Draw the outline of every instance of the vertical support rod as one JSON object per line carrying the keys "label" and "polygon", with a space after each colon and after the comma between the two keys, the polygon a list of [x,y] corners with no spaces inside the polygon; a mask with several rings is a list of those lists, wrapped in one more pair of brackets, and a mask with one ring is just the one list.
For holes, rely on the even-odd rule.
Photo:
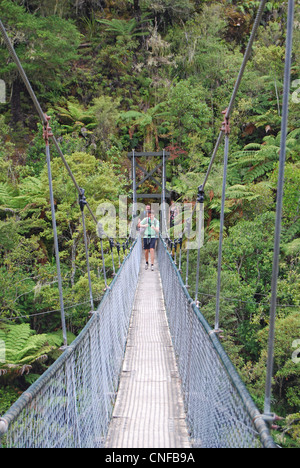
{"label": "vertical support rod", "polygon": [[162,180],[162,203],[161,207],[162,217],[162,221],[161,225],[162,227],[163,237],[165,237],[164,235],[166,218],[165,195],[165,150],[163,148],[163,161]]}
{"label": "vertical support rod", "polygon": [[179,265],[178,269],[181,274],[181,270],[182,256],[182,240],[183,242],[182,236],[179,240],[180,249],[179,260]]}
{"label": "vertical support rod", "polygon": [[113,252],[114,242],[112,238],[109,238],[109,242],[111,251],[112,264],[113,270],[113,275],[114,277],[116,273],[115,270],[114,257]]}
{"label": "vertical support rod", "polygon": [[215,326],[215,330],[219,330],[219,322],[220,300],[221,278],[222,251],[223,240],[224,222],[225,200],[226,185],[227,171],[228,160],[229,146],[229,133],[225,135],[224,160],[223,180],[222,189],[222,199],[220,221],[219,248],[218,257],[218,271],[217,284],[216,303]]}
{"label": "vertical support rod", "polygon": [[53,192],[52,179],[51,169],[50,154],[49,142],[47,138],[45,138],[46,146],[46,157],[48,176],[51,209],[52,219],[52,223],[54,238],[54,242],[56,262],[58,280],[59,294],[61,315],[61,319],[63,338],[64,346],[67,347],[67,339],[65,318],[64,305],[62,289],[62,282],[60,264],[59,250],[58,243],[56,221]]}
{"label": "vertical support rod", "polygon": [[136,217],[137,203],[136,184],[136,166],[135,155],[135,151],[133,148],[132,153],[132,171],[133,191],[133,202],[132,221],[132,230],[131,237],[135,238],[136,236]]}
{"label": "vertical support rod", "polygon": [[202,214],[203,214],[204,202],[204,193],[202,185],[198,187],[198,195],[197,202],[199,207],[198,228],[198,235],[197,242],[198,246],[197,259],[197,270],[196,277],[195,298],[195,302],[197,306],[198,296],[199,281],[200,265],[200,250],[202,246],[201,244],[202,230],[203,227],[202,224],[204,221]]}
{"label": "vertical support rod", "polygon": [[189,243],[191,227],[191,218],[187,220],[187,251],[186,268],[186,274],[185,287],[187,288],[189,287],[188,283],[189,271]]}
{"label": "vertical support rod", "polygon": [[91,277],[90,273],[89,256],[87,238],[85,221],[85,217],[83,207],[81,207],[82,217],[82,222],[84,238],[85,249],[87,268],[88,275],[89,291],[91,307],[91,310],[94,311],[94,304],[92,290]]}
{"label": "vertical support rod", "polygon": [[282,112],[281,133],[281,139],[277,193],[277,203],[274,245],[273,260],[273,265],[271,289],[270,317],[269,338],[268,347],[267,370],[264,411],[265,414],[270,414],[271,410],[271,391],[272,387],[273,363],[275,331],[276,306],[277,294],[277,286],[279,267],[280,241],[284,182],[285,163],[286,155],[286,144],[289,104],[291,62],[293,38],[294,8],[294,0],[289,0],[288,7],[287,37],[286,42],[285,74],[284,79],[283,104]]}
{"label": "vertical support rod", "polygon": [[101,237],[100,242],[101,248],[101,252],[103,267],[103,273],[105,284],[105,289],[109,288],[108,287],[106,274],[105,261],[103,247],[103,241]]}

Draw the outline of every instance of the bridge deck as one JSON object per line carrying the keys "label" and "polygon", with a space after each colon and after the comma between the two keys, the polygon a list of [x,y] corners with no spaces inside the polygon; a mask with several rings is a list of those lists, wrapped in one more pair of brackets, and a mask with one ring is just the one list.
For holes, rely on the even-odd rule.
{"label": "bridge deck", "polygon": [[144,268],[144,260],[142,260],[141,268],[131,321],[119,389],[106,444],[107,448],[187,448],[191,447],[185,420],[185,416],[180,381],[165,312],[160,276],[157,266],[153,272]]}

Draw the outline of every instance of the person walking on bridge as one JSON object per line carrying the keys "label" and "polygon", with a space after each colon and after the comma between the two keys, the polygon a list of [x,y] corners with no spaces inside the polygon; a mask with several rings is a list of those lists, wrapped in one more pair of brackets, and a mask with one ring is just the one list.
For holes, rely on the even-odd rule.
{"label": "person walking on bridge", "polygon": [[[140,226],[143,237],[144,245],[145,259],[146,263],[145,268],[147,270],[149,266],[149,250],[150,252],[151,266],[151,270],[154,270],[155,246],[156,240],[158,236],[159,230],[159,222],[154,216],[154,211],[151,210],[145,218],[140,222],[138,228]],[[144,232],[142,231],[144,227]]]}

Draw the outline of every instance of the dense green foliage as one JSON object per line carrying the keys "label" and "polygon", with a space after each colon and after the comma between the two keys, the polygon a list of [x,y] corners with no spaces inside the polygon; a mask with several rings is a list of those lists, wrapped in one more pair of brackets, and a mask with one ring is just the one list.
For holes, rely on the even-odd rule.
{"label": "dense green foliage", "polygon": [[[178,202],[196,200],[198,186],[203,180],[222,121],[222,111],[227,107],[251,30],[259,1],[231,0],[94,0],[75,2],[68,0],[0,0],[1,18],[43,108],[51,117],[51,127],[80,186],[84,187],[88,201],[94,212],[101,201],[111,201],[119,211],[119,195],[130,195],[131,186],[129,162],[126,155],[131,149],[153,151],[165,148],[172,152],[167,171],[168,186]],[[223,344],[260,408],[263,404],[272,266],[286,30],[286,2],[268,2],[232,115],[224,239],[220,320],[224,335]],[[10,364],[38,375],[58,352],[60,344],[52,338],[60,327],[59,304],[43,132],[27,92],[0,38],[0,78],[6,82],[6,102],[0,105],[0,340],[25,333],[22,346],[9,354]],[[284,446],[299,446],[300,366],[294,343],[300,339],[299,242],[300,133],[299,116],[300,103],[299,86],[300,16],[297,10],[295,20],[281,250],[274,366],[273,411],[286,418],[275,438]],[[68,330],[77,335],[89,318],[89,298],[81,218],[76,191],[55,150],[51,148],[53,181]],[[201,251],[199,306],[210,324],[214,324],[217,256],[223,168],[221,147],[205,190],[205,243]],[[96,302],[101,299],[104,287],[100,242],[93,221],[86,215],[93,291]],[[23,372],[6,372],[0,379],[0,415],[12,401],[16,388],[23,389],[26,384]],[[103,241],[108,275],[113,272],[108,241]],[[190,256],[191,271],[195,271],[196,255],[194,250]],[[147,181],[147,191],[154,192],[158,189]],[[44,363],[38,357],[50,354],[50,359]],[[194,289],[194,278],[190,275],[191,295]]]}

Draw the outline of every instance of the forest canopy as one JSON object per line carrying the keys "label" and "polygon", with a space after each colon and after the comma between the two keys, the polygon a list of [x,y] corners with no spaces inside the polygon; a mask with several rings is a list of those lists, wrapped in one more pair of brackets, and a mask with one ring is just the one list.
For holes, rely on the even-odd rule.
{"label": "forest canopy", "polygon": [[[169,150],[171,156],[167,166],[167,188],[177,203],[196,201],[199,186],[208,167],[214,146],[243,58],[259,2],[242,0],[61,0],[0,0],[0,17],[43,109],[51,118],[51,127],[70,166],[94,211],[101,202],[110,201],[119,210],[119,195],[131,196],[131,170],[127,152]],[[223,344],[259,408],[263,406],[270,300],[279,153],[280,147],[287,9],[287,2],[268,2],[232,113],[225,214],[225,234],[223,252],[220,323],[224,335]],[[19,336],[18,357],[27,365],[28,375],[24,372],[15,352],[10,354],[12,367],[8,373],[0,362],[0,413],[59,356],[61,344],[59,302],[43,129],[27,91],[0,36],[0,79],[5,86],[0,109],[0,339],[12,340]],[[274,367],[273,410],[285,419],[274,436],[281,446],[300,447],[300,362],[294,345],[300,338],[299,242],[300,134],[299,116],[300,102],[300,9],[296,8],[294,32],[278,290]],[[52,173],[68,334],[72,340],[89,320],[89,297],[82,226],[77,193],[55,149],[51,146]],[[201,252],[199,307],[211,326],[214,320],[224,150],[221,146],[205,190],[205,241]],[[92,218],[86,215],[93,294],[97,305],[101,299],[105,284],[102,269],[101,245]],[[109,241],[104,240],[103,245],[109,281],[114,277]],[[144,187],[148,194],[157,192],[158,187],[148,179]],[[190,252],[190,271],[196,271],[196,252]],[[32,345],[32,360],[21,351]],[[191,292],[195,289],[195,274],[191,279]],[[154,162],[148,162],[148,170],[154,169]],[[186,266],[183,260],[183,277]]]}

